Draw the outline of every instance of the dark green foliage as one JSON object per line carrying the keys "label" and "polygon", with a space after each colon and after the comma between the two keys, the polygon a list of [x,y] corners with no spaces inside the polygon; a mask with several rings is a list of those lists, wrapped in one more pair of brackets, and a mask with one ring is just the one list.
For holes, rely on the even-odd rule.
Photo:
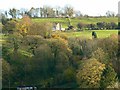
{"label": "dark green foliage", "polygon": [[97,38],[97,34],[94,30],[92,33],[92,37],[95,38]]}
{"label": "dark green foliage", "polygon": [[9,86],[9,82],[11,79],[11,69],[10,71],[11,68],[9,63],[5,60],[1,60],[0,64],[2,61],[2,83],[6,83],[2,85],[4,86],[2,87],[8,87]]}
{"label": "dark green foliage", "polygon": [[96,23],[96,24],[99,30],[100,29],[105,29],[105,27],[106,23],[104,22],[100,22]]}
{"label": "dark green foliage", "polygon": [[85,26],[86,25],[82,23],[78,23],[77,26],[78,29],[83,30],[83,29]]}
{"label": "dark green foliage", "polygon": [[112,35],[112,36],[108,38],[102,39],[98,42],[98,46],[102,48],[104,52],[108,54],[109,58],[109,63],[113,63],[112,64],[114,68],[116,72],[117,71],[118,74],[119,72],[119,67],[118,69],[119,65],[119,59],[117,58],[118,56],[117,57],[118,49],[118,37],[117,39],[116,35]]}
{"label": "dark green foliage", "polygon": [[102,77],[100,82],[101,86],[100,84],[101,88],[111,87],[113,88],[117,88],[119,87],[115,87],[115,84],[118,80],[117,75],[113,68],[109,65],[107,65],[105,70],[103,72]]}
{"label": "dark green foliage", "polygon": [[96,29],[96,25],[94,24],[87,24],[86,27],[87,28],[90,30],[95,30]]}
{"label": "dark green foliage", "polygon": [[113,29],[117,29],[118,28],[116,23],[114,22],[106,23],[108,22],[98,22],[95,24],[91,24],[79,23],[77,24],[77,28],[81,30],[85,29],[92,30],[102,30],[107,29],[105,30]]}
{"label": "dark green foliage", "polygon": [[88,57],[88,58],[91,57],[91,53],[95,50],[97,49],[97,44],[96,46],[97,42],[98,41],[92,40],[82,40],[81,43],[83,53],[85,58]]}
{"label": "dark green foliage", "polygon": [[75,77],[76,74],[75,69],[72,67],[67,68],[64,72],[64,79],[66,83],[73,82],[75,82],[76,75]]}
{"label": "dark green foliage", "polygon": [[106,64],[110,63],[108,53],[106,53],[102,50],[104,49],[98,48],[97,50],[92,53],[92,57],[98,59],[96,60],[100,60],[98,61],[104,64]]}
{"label": "dark green foliage", "polygon": [[112,36],[104,39],[100,39],[98,43],[98,46],[102,48],[106,53],[108,53],[110,58],[116,57],[118,49],[118,43],[117,36],[115,35]]}
{"label": "dark green foliage", "polygon": [[4,16],[3,15],[1,21],[4,26],[9,20],[10,19],[8,19]]}
{"label": "dark green foliage", "polygon": [[16,30],[17,32],[16,25],[17,21],[13,20],[9,20],[11,21],[7,21],[3,27],[2,32],[5,34],[13,34]]}
{"label": "dark green foliage", "polygon": [[39,47],[39,45],[45,43],[45,42],[44,38],[39,35],[26,35],[28,36],[24,37],[23,41],[22,41],[24,45],[25,45],[29,46],[25,48],[29,49],[27,50],[34,55],[35,55],[35,49]]}

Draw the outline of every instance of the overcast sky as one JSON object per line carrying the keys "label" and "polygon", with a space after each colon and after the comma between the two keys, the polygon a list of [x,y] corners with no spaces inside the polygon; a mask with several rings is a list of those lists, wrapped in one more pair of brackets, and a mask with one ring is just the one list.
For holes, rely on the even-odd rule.
{"label": "overcast sky", "polygon": [[70,5],[74,7],[76,11],[77,10],[80,10],[83,14],[87,14],[92,16],[101,15],[105,15],[106,11],[110,10],[111,11],[115,12],[117,15],[118,11],[118,1],[120,1],[120,0],[0,0],[0,9],[7,10],[5,9],[15,8],[19,9],[22,8],[26,8],[30,9],[32,7],[42,7],[44,5],[48,5],[54,7],[58,6],[63,7],[66,5]]}

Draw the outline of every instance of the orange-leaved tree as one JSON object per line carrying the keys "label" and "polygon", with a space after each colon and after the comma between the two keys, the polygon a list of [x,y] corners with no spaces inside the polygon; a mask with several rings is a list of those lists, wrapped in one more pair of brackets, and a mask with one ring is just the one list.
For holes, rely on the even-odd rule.
{"label": "orange-leaved tree", "polygon": [[27,32],[29,29],[32,23],[31,18],[30,20],[29,16],[25,16],[27,15],[23,16],[23,17],[19,23],[17,23],[17,28],[21,34],[21,35],[25,36],[27,33]]}

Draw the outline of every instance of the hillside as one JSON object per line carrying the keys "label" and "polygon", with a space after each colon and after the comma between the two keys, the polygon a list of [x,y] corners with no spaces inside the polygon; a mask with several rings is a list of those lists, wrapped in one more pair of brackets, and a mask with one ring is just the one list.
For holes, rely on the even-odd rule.
{"label": "hillside", "polygon": [[[109,17],[111,18],[103,17],[98,18],[92,17],[94,18],[71,18],[71,21],[72,25],[76,27],[76,25],[80,22],[84,23],[85,24],[94,24],[98,22],[104,22],[108,23],[111,22],[115,22],[117,25],[118,19],[117,17]],[[66,18],[35,18],[31,20],[34,20],[32,21],[39,22],[48,22],[48,21],[53,23],[56,22],[62,23],[62,25],[65,29],[67,27],[68,23],[68,19]]]}

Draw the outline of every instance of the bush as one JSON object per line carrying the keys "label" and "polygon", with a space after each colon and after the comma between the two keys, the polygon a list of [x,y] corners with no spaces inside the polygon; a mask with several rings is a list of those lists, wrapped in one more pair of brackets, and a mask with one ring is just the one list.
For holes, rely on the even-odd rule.
{"label": "bush", "polygon": [[88,24],[87,23],[86,28],[88,28],[88,30],[95,30],[96,29],[96,25],[94,24]]}
{"label": "bush", "polygon": [[77,26],[78,29],[82,30],[85,26],[86,25],[82,23],[78,23]]}
{"label": "bush", "polygon": [[105,29],[106,23],[104,22],[99,22],[95,24],[97,25],[98,29]]}

